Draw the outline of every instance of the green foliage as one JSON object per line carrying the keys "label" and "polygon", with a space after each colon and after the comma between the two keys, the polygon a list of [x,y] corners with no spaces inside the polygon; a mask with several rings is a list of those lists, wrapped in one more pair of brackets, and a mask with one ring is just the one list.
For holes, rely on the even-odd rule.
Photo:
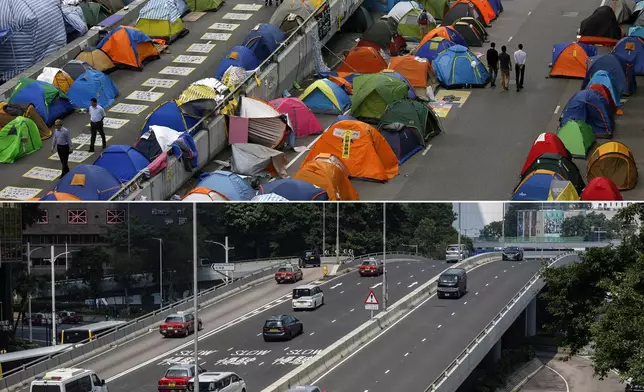
{"label": "green foliage", "polygon": [[15,264],[12,270],[12,280],[14,284],[13,286],[15,295],[19,298],[18,306],[13,309],[18,311],[18,316],[14,321],[14,325],[13,332],[14,336],[18,326],[18,324],[27,310],[28,306],[28,300],[30,293],[32,296],[39,291],[44,289],[47,284],[45,280],[41,277],[28,273],[26,262],[25,264]]}
{"label": "green foliage", "polygon": [[493,392],[506,385],[507,379],[525,363],[533,359],[535,355],[534,350],[526,345],[516,349],[508,349],[502,350],[502,355],[500,360],[495,364],[491,370],[479,377],[476,383],[475,392]]}
{"label": "green foliage", "polygon": [[110,256],[103,247],[87,247],[80,250],[73,258],[69,269],[69,273],[73,278],[80,279],[87,285],[89,297],[94,298],[98,297],[101,282],[104,276],[104,265],[110,264]]}
{"label": "green foliage", "polygon": [[[603,213],[592,212],[586,215],[579,215],[565,218],[562,225],[562,235],[566,237],[583,237],[587,241],[595,241],[603,239],[611,239],[620,237],[620,229],[618,223],[615,219],[609,221]],[[628,235],[628,230],[624,234]]]}
{"label": "green foliage", "polygon": [[493,239],[497,240],[502,237],[503,233],[503,221],[495,221],[488,224],[482,229],[479,236],[488,239]]}

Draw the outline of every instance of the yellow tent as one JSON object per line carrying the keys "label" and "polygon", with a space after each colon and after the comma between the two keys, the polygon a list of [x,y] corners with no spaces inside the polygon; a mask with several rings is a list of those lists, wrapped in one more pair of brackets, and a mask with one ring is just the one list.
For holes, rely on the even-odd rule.
{"label": "yellow tent", "polygon": [[181,17],[183,10],[179,9],[178,3],[173,0],[150,0],[141,10],[139,14],[139,19],[134,27],[153,38],[163,38],[172,41],[187,32]]}
{"label": "yellow tent", "polygon": [[52,85],[65,93],[67,93],[69,89],[74,82],[71,76],[66,72],[61,69],[57,68],[49,67],[44,67],[43,71],[37,78],[37,80],[52,84]]}
{"label": "yellow tent", "polygon": [[630,149],[625,145],[619,142],[611,141],[601,145],[593,152],[588,161],[587,168],[587,176],[589,181],[597,177],[603,177],[608,178],[613,181],[619,190],[628,190],[632,189],[637,185],[638,177],[638,172],[636,163],[633,155]]}
{"label": "yellow tent", "polygon": [[100,49],[94,48],[90,48],[80,52],[75,59],[76,60],[82,61],[87,63],[95,69],[99,71],[104,72],[114,69],[116,67],[108,55]]}
{"label": "yellow tent", "polygon": [[548,197],[548,201],[579,201],[580,199],[578,194],[574,186],[570,181],[554,180],[551,183]]}

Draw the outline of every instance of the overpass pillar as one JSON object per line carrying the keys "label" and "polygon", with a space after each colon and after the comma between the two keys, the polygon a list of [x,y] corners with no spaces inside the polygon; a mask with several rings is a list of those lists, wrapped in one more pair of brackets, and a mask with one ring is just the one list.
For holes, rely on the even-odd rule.
{"label": "overpass pillar", "polygon": [[525,310],[525,336],[527,337],[536,336],[536,303],[537,299],[535,296],[530,302],[527,306]]}
{"label": "overpass pillar", "polygon": [[502,339],[500,338],[484,358],[483,362],[483,366],[487,368],[492,369],[501,358],[502,356]]}

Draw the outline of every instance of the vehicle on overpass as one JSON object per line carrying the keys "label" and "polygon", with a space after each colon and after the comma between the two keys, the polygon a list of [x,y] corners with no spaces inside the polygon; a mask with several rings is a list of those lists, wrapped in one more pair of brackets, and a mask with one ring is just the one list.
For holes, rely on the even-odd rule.
{"label": "vehicle on overpass", "polygon": [[37,376],[35,380],[31,382],[30,392],[108,392],[108,388],[104,380],[99,378],[95,372],[86,369],[72,368],[62,368],[48,372],[43,376]]}
{"label": "vehicle on overpass", "polygon": [[59,340],[61,344],[83,343],[87,341],[92,341],[107,333],[114,331],[117,328],[126,324],[126,321],[103,321],[95,323],[77,327],[66,329],[60,332],[59,336]]}
{"label": "vehicle on overpass", "polygon": [[291,265],[287,265],[279,268],[275,275],[275,281],[279,284],[286,282],[295,283],[303,279],[303,274],[302,270],[298,267]]}
{"label": "vehicle on overpass", "polygon": [[[246,392],[246,385],[244,380],[234,372],[206,372],[199,375],[198,382],[199,380],[199,391],[235,392]],[[188,385],[188,391],[194,391],[194,379],[191,379]]]}
{"label": "vehicle on overpass", "polygon": [[299,268],[315,267],[321,267],[321,256],[317,251],[313,250],[306,250],[300,259],[300,263]]}
{"label": "vehicle on overpass", "polygon": [[446,253],[446,262],[459,262],[464,259],[470,257],[470,253],[465,244],[452,244],[447,246]]}
{"label": "vehicle on overpass", "polygon": [[504,248],[503,247],[502,256],[502,260],[508,260],[523,261],[524,259],[524,250],[516,246],[508,246]]}
{"label": "vehicle on overpass", "polygon": [[[177,313],[169,315],[160,326],[159,331],[163,337],[170,337],[179,336],[186,337],[195,332],[195,315],[191,312],[177,312]],[[202,319],[197,319],[197,327],[200,331],[203,327]]]}
{"label": "vehicle on overpass", "polygon": [[359,272],[360,276],[381,276],[384,272],[384,266],[381,260],[372,257],[364,261],[363,261],[359,268]]}
{"label": "vehicle on overpass", "polygon": [[[184,391],[187,390],[189,382],[195,375],[195,365],[174,365],[167,370],[163,378],[160,379],[158,383],[158,392]],[[199,366],[199,375],[207,371]]]}
{"label": "vehicle on overpass", "polygon": [[303,325],[300,320],[299,320],[293,316],[287,315],[274,315],[267,319],[264,324],[262,333],[264,341],[267,342],[274,340],[292,340],[295,336],[303,334]]}
{"label": "vehicle on overpass", "polygon": [[644,392],[644,386],[643,384],[639,384],[633,383],[633,380],[629,378],[626,382],[625,392]]}
{"label": "vehicle on overpass", "polygon": [[322,390],[319,387],[315,386],[307,385],[303,385],[305,386],[297,386],[288,390],[287,392],[327,392]]}
{"label": "vehicle on overpass", "polygon": [[63,324],[78,324],[83,322],[83,316],[74,312],[70,311],[62,311],[58,314]]}
{"label": "vehicle on overpass", "polygon": [[437,295],[439,299],[451,297],[460,298],[467,293],[467,274],[465,269],[461,268],[449,268],[439,276],[437,286]]}
{"label": "vehicle on overpass", "polygon": [[[47,313],[33,313],[31,317],[33,327],[34,326],[42,326],[51,325],[51,314]],[[26,325],[30,322],[28,317],[23,317],[23,324]],[[61,324],[62,320],[58,315],[56,319],[56,324]]]}
{"label": "vehicle on overpass", "polygon": [[302,309],[316,309],[320,306],[324,305],[324,293],[320,286],[311,284],[299,286],[292,291],[292,307],[295,312]]}
{"label": "vehicle on overpass", "polygon": [[12,370],[21,368],[21,366],[26,365],[39,360],[52,357],[68,350],[72,349],[74,345],[70,344],[62,344],[55,346],[50,346],[31,349],[1,354],[0,355],[0,380],[4,374]]}

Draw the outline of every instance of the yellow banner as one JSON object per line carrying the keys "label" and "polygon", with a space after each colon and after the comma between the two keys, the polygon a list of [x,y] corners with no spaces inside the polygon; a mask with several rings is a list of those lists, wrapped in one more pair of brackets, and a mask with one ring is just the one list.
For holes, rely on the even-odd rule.
{"label": "yellow banner", "polygon": [[352,138],[352,132],[350,131],[345,131],[343,135],[343,143],[342,158],[345,159],[349,159],[350,157],[350,149]]}

